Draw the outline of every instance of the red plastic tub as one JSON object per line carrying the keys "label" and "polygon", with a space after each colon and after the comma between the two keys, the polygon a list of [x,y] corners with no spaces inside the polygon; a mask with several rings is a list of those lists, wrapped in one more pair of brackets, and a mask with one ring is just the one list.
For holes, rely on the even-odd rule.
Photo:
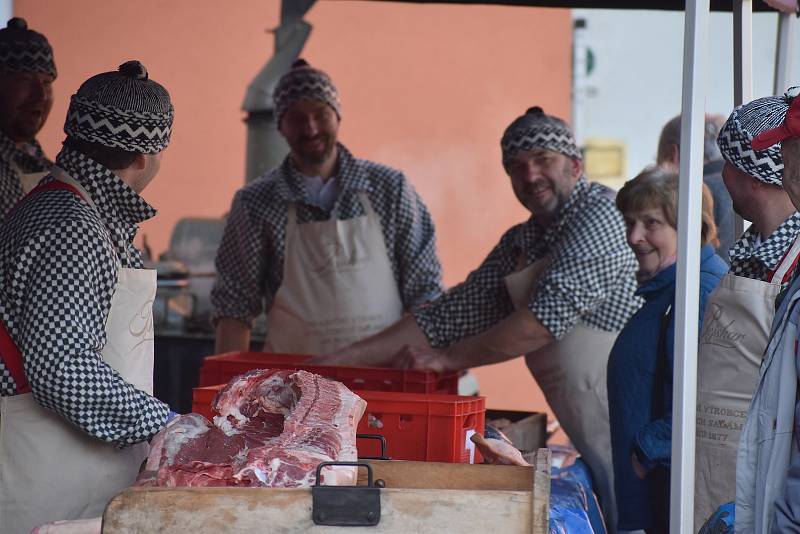
{"label": "red plastic tub", "polygon": [[317,365],[311,365],[304,363],[312,357],[308,355],[280,354],[257,352],[235,352],[206,357],[200,372],[199,386],[207,386],[229,382],[234,377],[255,369],[271,368],[276,369],[305,370],[342,383],[351,390],[395,391],[421,393],[458,394],[458,372],[438,373],[427,370],[411,370],[370,367],[352,367]]}
{"label": "red plastic tub", "polygon": [[[358,425],[358,434],[377,434],[385,436],[388,455],[391,459],[457,463],[476,463],[481,460],[469,438],[475,432],[483,432],[485,417],[485,398],[451,395],[372,391],[354,391],[368,403],[365,413]],[[211,409],[211,402],[223,385],[194,388],[193,394],[193,411],[210,419],[215,415]],[[380,457],[380,445],[376,440],[358,438],[357,443],[359,457]]]}

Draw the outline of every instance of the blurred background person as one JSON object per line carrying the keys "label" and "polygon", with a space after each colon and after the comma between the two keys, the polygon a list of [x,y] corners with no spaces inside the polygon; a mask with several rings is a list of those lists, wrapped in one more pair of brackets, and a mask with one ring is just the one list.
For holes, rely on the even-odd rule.
{"label": "blurred background person", "polygon": [[[704,131],[704,158],[703,177],[704,183],[709,189],[713,198],[714,221],[717,228],[717,237],[719,244],[716,249],[717,254],[724,260],[726,264],[730,264],[728,253],[737,238],[734,225],[734,213],[731,197],[722,179],[722,170],[724,163],[721,153],[717,145],[717,138],[721,128],[725,121],[725,116],[707,114],[705,118]],[[680,156],[681,116],[679,115],[667,122],[663,128],[658,142],[657,165],[671,172],[679,173]]]}

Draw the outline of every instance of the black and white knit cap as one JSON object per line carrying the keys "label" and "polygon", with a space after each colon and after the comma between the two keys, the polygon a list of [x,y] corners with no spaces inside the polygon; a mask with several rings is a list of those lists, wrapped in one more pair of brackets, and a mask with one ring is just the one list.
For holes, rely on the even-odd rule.
{"label": "black and white knit cap", "polygon": [[8,21],[6,28],[0,29],[0,74],[23,73],[44,73],[56,78],[57,72],[53,57],[53,51],[45,36],[28,28],[26,20],[16,17]]}
{"label": "black and white knit cap", "polygon": [[325,72],[311,67],[304,59],[296,60],[290,70],[280,78],[273,92],[273,98],[277,122],[279,125],[283,115],[292,104],[301,100],[317,100],[328,104],[336,113],[338,118],[341,119],[341,105],[339,99],[338,92],[331,79]]}
{"label": "black and white knit cap", "polygon": [[150,79],[144,64],[134,60],[120,65],[118,71],[101,73],[89,79],[81,85],[76,94],[72,96],[64,128],[65,133],[74,138],[132,152],[147,154],[158,153],[168,146],[172,129],[174,110],[167,90],[161,85]]}
{"label": "black and white knit cap", "polygon": [[504,167],[517,153],[534,149],[544,149],[553,151],[578,160],[582,159],[582,155],[575,142],[573,134],[569,127],[562,119],[545,114],[541,107],[536,106],[528,109],[525,114],[515,119],[505,131],[501,140],[502,157]]}
{"label": "black and white knit cap", "polygon": [[758,99],[738,107],[733,111],[721,130],[718,137],[717,142],[724,159],[744,173],[764,183],[782,186],[783,163],[780,145],[774,145],[762,150],[755,150],[752,146],[753,138],[763,132],[780,126],[783,122],[792,100],[788,93],[782,96],[772,96]]}

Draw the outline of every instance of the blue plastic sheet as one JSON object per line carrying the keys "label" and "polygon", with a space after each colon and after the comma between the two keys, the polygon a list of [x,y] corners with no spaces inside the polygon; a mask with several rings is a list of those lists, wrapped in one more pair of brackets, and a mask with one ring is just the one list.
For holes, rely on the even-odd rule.
{"label": "blue plastic sheet", "polygon": [[551,471],[552,476],[551,485],[551,499],[549,528],[550,534],[606,534],[604,524],[598,503],[592,489],[591,476],[587,466],[581,459],[577,459],[572,465],[563,468],[553,467]]}

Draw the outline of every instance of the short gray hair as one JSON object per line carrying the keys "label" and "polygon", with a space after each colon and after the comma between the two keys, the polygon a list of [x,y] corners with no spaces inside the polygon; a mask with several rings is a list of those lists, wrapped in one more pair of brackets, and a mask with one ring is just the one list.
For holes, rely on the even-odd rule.
{"label": "short gray hair", "polygon": [[[706,114],[704,126],[704,161],[708,162],[722,159],[721,153],[717,144],[717,138],[722,126],[725,121],[725,116]],[[670,158],[673,145],[679,147],[681,134],[680,129],[682,116],[678,115],[666,123],[661,132],[658,144],[657,161],[659,164]]]}

